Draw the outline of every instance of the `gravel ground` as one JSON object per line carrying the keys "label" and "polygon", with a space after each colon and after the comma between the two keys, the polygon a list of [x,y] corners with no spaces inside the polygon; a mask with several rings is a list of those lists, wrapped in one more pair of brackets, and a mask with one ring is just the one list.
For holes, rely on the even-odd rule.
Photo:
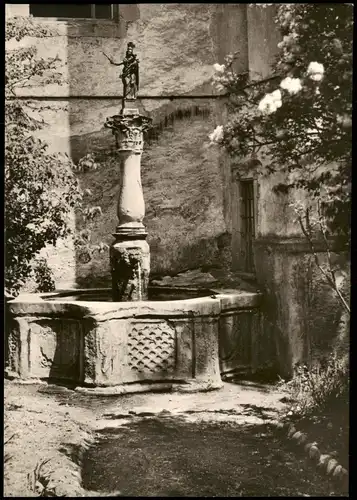
{"label": "gravel ground", "polygon": [[[292,448],[284,448],[284,437],[273,432],[270,425],[286,407],[280,400],[284,394],[275,387],[251,383],[225,384],[223,390],[206,393],[186,394],[169,393],[159,394],[153,393],[108,397],[82,395],[70,389],[46,384],[23,385],[5,381],[5,441],[14,436],[5,447],[5,452],[9,457],[4,470],[4,496],[39,496],[43,483],[36,486],[34,471],[39,463],[49,460],[46,466],[50,484],[68,485],[75,480],[80,484],[81,474],[72,467],[82,445],[99,435],[105,440],[98,443],[94,456],[92,447],[85,456],[84,481],[85,491],[74,490],[70,496],[92,496],[97,493],[101,496],[108,490],[118,489],[125,494],[143,494],[172,496],[179,491],[189,496],[209,494],[237,496],[243,495],[254,496],[258,491],[261,496],[327,495],[328,484],[303,457],[296,457]],[[144,466],[146,472],[142,475],[140,471]]]}

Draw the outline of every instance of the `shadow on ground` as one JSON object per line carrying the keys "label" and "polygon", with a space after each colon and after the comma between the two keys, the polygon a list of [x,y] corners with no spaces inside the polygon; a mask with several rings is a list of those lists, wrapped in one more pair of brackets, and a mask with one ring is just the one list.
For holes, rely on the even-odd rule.
{"label": "shadow on ground", "polygon": [[296,457],[294,450],[288,449],[270,425],[237,425],[233,422],[205,422],[201,421],[187,422],[184,415],[176,416],[161,414],[155,417],[143,418],[122,426],[118,430],[106,429],[100,433],[98,443],[85,456],[83,471],[83,485],[86,489],[99,491],[120,490],[124,496],[226,496],[230,497],[241,496],[329,496],[333,490],[328,481],[317,474],[313,467],[302,458]]}

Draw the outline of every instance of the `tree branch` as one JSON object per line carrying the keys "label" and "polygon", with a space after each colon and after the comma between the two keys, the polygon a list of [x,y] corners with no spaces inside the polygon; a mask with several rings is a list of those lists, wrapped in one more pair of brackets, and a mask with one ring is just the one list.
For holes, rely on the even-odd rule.
{"label": "tree branch", "polygon": [[[314,245],[312,239],[311,235],[303,223],[301,215],[299,215],[298,220],[303,233],[305,236],[310,246],[310,248],[314,257],[315,263],[324,277],[329,285],[330,285],[337,295],[346,311],[350,314],[350,308],[346,301],[342,295],[337,285],[336,280],[333,273],[333,278],[325,271],[321,265]],[[309,228],[311,227],[308,214],[310,209],[306,209],[306,215],[305,215],[307,223],[307,227]],[[331,271],[331,266],[330,253],[328,259],[330,269]]]}

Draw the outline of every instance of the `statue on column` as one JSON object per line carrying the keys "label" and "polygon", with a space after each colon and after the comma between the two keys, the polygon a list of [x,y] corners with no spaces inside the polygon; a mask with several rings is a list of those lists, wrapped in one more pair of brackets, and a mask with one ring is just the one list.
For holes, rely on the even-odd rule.
{"label": "statue on column", "polygon": [[150,250],[146,239],[147,233],[143,221],[145,214],[145,205],[141,181],[141,156],[143,149],[143,134],[151,125],[152,120],[138,111],[134,105],[125,109],[125,103],[136,99],[139,86],[139,60],[132,50],[136,47],[132,42],[128,42],[124,60],[119,63],[114,62],[112,58],[103,53],[113,65],[124,67],[121,76],[123,84],[123,98],[121,111],[117,114],[107,118],[104,127],[111,129],[116,141],[116,150],[120,156],[118,163],[120,167],[120,189],[117,208],[118,222],[114,235],[115,239],[110,248],[112,283],[112,296],[114,301],[139,301],[148,299],[148,287],[150,268]]}
{"label": "statue on column", "polygon": [[123,110],[125,107],[125,99],[136,99],[139,88],[139,61],[137,55],[133,51],[135,47],[134,43],[130,42],[127,45],[126,55],[123,61],[119,63],[114,62],[114,60],[108,56],[103,52],[103,53],[108,59],[110,63],[114,65],[119,66],[123,65],[123,70],[120,76],[123,84]]}

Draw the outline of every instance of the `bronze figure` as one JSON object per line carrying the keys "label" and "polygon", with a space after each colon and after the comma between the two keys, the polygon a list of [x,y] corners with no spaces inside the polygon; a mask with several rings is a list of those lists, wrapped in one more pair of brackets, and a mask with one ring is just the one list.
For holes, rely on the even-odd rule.
{"label": "bronze figure", "polygon": [[135,47],[134,43],[130,42],[127,45],[126,55],[123,61],[119,63],[114,62],[113,59],[108,56],[103,52],[103,53],[108,59],[111,64],[118,66],[123,65],[123,70],[121,74],[121,79],[123,83],[123,109],[125,108],[125,99],[136,99],[139,86],[139,61],[136,54],[134,54],[133,50]]}

